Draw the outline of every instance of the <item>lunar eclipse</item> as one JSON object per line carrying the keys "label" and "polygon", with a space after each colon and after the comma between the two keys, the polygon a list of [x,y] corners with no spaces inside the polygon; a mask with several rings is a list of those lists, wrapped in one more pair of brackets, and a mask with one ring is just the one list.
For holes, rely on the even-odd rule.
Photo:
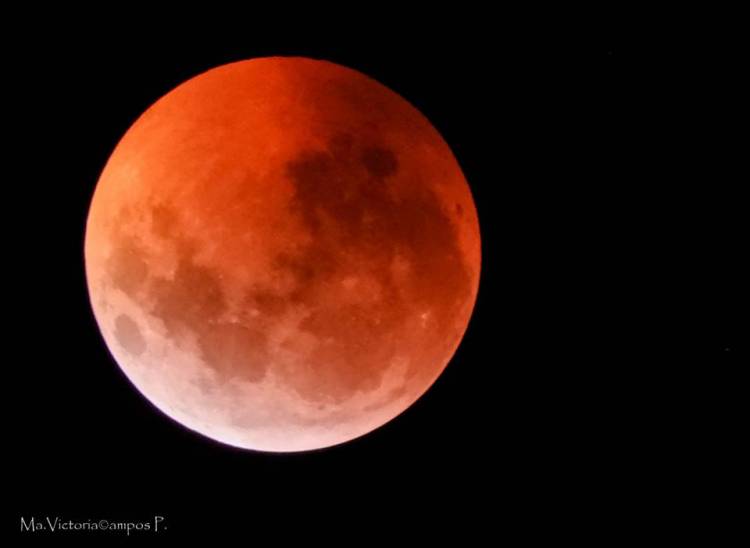
{"label": "lunar eclipse", "polygon": [[210,438],[236,447],[273,452],[305,451],[339,444],[370,432],[403,412],[430,387],[450,361],[467,327],[476,300],[480,271],[480,236],[476,210],[467,181],[447,143],[421,113],[393,91],[357,71],[321,60],[282,57],[253,59],[214,68],[183,83],[153,104],[128,130],[108,160],[95,189],[86,225],[85,264],[91,306],[107,347],[127,377],[146,398],[172,419]]}

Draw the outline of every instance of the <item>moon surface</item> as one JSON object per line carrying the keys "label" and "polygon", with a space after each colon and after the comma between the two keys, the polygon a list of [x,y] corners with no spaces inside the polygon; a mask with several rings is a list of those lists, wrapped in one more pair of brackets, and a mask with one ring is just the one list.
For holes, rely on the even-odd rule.
{"label": "moon surface", "polygon": [[273,57],[248,60],[221,66],[192,78],[158,100],[128,130],[108,160],[95,189],[88,216],[85,241],[86,278],[95,318],[111,354],[135,387],[161,411],[188,428],[226,444],[260,451],[285,452],[315,449],[342,443],[370,432],[403,412],[431,386],[451,359],[465,331],[476,300],[480,269],[480,239],[477,215],[468,184],[449,147],[426,118],[399,95],[357,71],[321,60]]}

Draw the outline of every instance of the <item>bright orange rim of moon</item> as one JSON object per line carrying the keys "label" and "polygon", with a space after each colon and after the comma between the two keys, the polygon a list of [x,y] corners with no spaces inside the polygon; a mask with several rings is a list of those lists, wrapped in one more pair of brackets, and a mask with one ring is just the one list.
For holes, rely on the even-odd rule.
{"label": "bright orange rim of moon", "polygon": [[434,383],[452,357],[468,325],[477,294],[481,262],[479,224],[470,189],[451,150],[431,123],[401,96],[359,72],[329,62],[302,58],[270,57],[218,66],[185,82],[154,103],[128,130],[106,163],[93,195],[86,227],[84,263],[94,316],[112,356],[135,387],[162,412],[190,429],[231,446],[274,452],[304,451],[336,445],[368,433],[402,413]]}

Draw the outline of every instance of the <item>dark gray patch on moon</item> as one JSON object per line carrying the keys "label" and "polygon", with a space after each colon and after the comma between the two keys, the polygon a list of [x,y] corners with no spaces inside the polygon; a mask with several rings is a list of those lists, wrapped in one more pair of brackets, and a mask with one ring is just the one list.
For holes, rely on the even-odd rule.
{"label": "dark gray patch on moon", "polygon": [[192,256],[193,245],[176,240],[175,245],[179,256],[177,268],[172,279],[156,279],[150,287],[145,302],[152,303],[152,313],[162,319],[166,327],[173,335],[182,330],[201,332],[214,322],[228,309],[218,276],[212,269],[195,263]]}
{"label": "dark gray patch on moon", "polygon": [[253,288],[247,295],[245,301],[247,306],[256,310],[261,314],[263,318],[275,318],[280,316],[286,312],[289,306],[289,295],[273,291],[267,288]]}
{"label": "dark gray patch on moon", "polygon": [[351,157],[354,144],[354,139],[352,135],[344,132],[335,135],[330,140],[328,144],[328,148],[332,155],[341,161],[346,161]]}
{"label": "dark gray patch on moon", "polygon": [[114,334],[117,341],[123,349],[132,355],[139,356],[146,350],[147,346],[146,342],[136,322],[131,318],[124,314],[120,314],[115,320],[115,329]]}
{"label": "dark gray patch on moon", "polygon": [[171,208],[162,204],[156,204],[151,209],[151,229],[154,234],[164,239],[168,239],[174,236],[177,221],[176,212]]}
{"label": "dark gray patch on moon", "polygon": [[[344,399],[357,390],[368,392],[377,388],[388,363],[396,353],[415,356],[415,351],[426,358],[410,360],[415,368],[406,375],[422,374],[421,365],[432,360],[430,352],[415,349],[399,336],[410,317],[431,309],[436,327],[425,335],[425,347],[436,346],[439,339],[455,330],[453,322],[471,289],[471,277],[463,257],[455,226],[428,181],[393,181],[404,185],[397,200],[386,185],[373,184],[372,180],[397,175],[398,163],[392,152],[379,146],[359,143],[347,135],[339,135],[330,142],[327,150],[305,150],[287,164],[287,174],[295,190],[290,209],[302,219],[313,238],[306,247],[277,256],[274,267],[296,281],[294,299],[307,305],[311,310],[299,327],[314,336],[319,343],[308,358],[313,367],[306,379],[301,375],[291,379],[301,396],[310,399]],[[362,273],[377,280],[380,296],[372,302],[348,303],[329,291],[339,286],[343,274],[339,267],[343,256],[358,258],[362,265]],[[391,266],[396,258],[410,266],[409,274],[396,280]]]}
{"label": "dark gray patch on moon", "polygon": [[148,268],[143,256],[143,251],[135,238],[131,236],[116,234],[113,238],[113,251],[107,262],[107,269],[112,285],[132,297],[137,290],[142,286],[147,277]]}
{"label": "dark gray patch on moon", "polygon": [[367,171],[373,176],[378,179],[382,179],[394,175],[398,170],[398,162],[394,153],[389,149],[382,147],[375,146],[373,147],[366,147],[362,152],[361,159]]}
{"label": "dark gray patch on moon", "polygon": [[267,352],[268,344],[266,335],[262,330],[254,329],[238,323],[216,323],[199,334],[198,340],[205,362],[219,373],[221,379],[237,378],[251,382],[257,382],[263,379],[267,370],[269,357]]}
{"label": "dark gray patch on moon", "polygon": [[[234,377],[255,383],[265,376],[268,364],[267,339],[260,326],[250,328],[247,323],[229,323],[221,320],[229,307],[221,285],[220,273],[213,269],[197,263],[194,258],[197,243],[179,230],[177,213],[168,207],[159,205],[151,209],[151,228],[154,234],[170,242],[178,256],[177,267],[172,278],[153,278],[143,296],[141,302],[153,315],[161,319],[170,335],[179,341],[181,335],[193,335],[198,344],[202,358],[207,365],[216,371],[219,383]],[[260,292],[254,295],[254,304],[266,312],[280,312],[284,307],[274,295]]]}

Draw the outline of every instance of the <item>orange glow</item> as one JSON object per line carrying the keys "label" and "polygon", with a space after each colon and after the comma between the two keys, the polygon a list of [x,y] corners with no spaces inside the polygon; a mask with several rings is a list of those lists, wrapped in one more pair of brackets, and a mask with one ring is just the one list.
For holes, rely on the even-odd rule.
{"label": "orange glow", "polygon": [[263,58],[226,65],[197,76],[161,98],[138,119],[115,149],[98,182],[88,218],[85,249],[87,276],[93,309],[108,348],[134,385],[163,412],[193,430],[234,446],[271,451],[295,451],[335,445],[366,433],[395,417],[427,390],[451,358],[467,326],[476,297],[480,264],[480,243],[477,217],[469,188],[449,148],[427,119],[397,94],[357,72],[331,63],[299,58]]}

